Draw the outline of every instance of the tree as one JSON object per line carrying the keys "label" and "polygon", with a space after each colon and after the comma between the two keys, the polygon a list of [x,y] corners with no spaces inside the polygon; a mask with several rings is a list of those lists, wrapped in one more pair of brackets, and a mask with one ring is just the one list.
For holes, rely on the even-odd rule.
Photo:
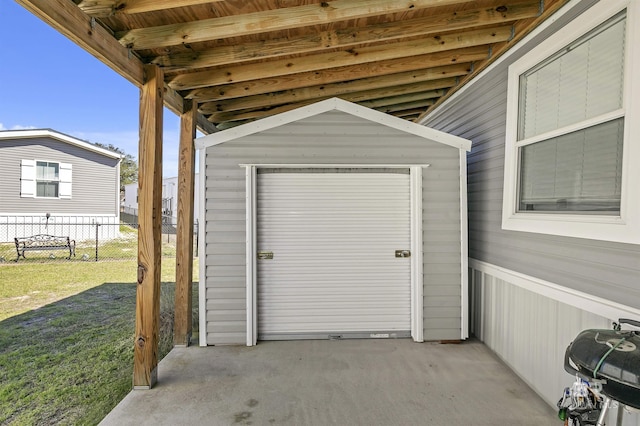
{"label": "tree", "polygon": [[99,147],[120,154],[122,158],[120,165],[120,189],[122,193],[124,190],[124,186],[131,183],[137,182],[138,178],[138,166],[134,157],[130,154],[126,154],[122,149],[111,144],[93,143]]}

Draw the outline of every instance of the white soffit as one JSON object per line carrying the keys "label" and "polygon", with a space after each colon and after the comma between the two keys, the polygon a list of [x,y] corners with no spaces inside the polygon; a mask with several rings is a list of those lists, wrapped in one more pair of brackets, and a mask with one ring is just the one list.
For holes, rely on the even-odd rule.
{"label": "white soffit", "polygon": [[249,123],[201,137],[196,139],[195,144],[197,149],[202,149],[254,134],[317,115],[334,110],[348,114],[433,141],[468,151],[471,149],[471,141],[433,129],[387,114],[346,101],[339,98],[332,98],[326,100]]}

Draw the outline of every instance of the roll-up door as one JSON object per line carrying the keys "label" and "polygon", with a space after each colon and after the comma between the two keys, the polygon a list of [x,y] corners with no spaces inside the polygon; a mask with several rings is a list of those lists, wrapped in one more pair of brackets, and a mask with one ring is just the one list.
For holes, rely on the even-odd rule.
{"label": "roll-up door", "polygon": [[340,169],[293,170],[259,170],[257,181],[257,285],[258,339],[390,337],[410,336],[411,277],[410,252],[410,170]]}

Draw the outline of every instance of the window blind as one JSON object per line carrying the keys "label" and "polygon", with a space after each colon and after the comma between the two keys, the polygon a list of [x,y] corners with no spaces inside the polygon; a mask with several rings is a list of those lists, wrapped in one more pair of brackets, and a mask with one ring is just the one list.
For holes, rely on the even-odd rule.
{"label": "window blind", "polygon": [[522,140],[573,124],[578,123],[621,108],[623,94],[625,20],[624,12],[612,19],[522,75],[520,79],[520,103],[518,140]]}

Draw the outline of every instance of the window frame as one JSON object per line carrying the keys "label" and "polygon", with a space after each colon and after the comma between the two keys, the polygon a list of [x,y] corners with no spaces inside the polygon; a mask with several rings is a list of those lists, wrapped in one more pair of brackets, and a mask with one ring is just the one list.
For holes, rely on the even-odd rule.
{"label": "window frame", "polygon": [[[60,198],[60,185],[61,181],[60,176],[61,163],[56,161],[36,160],[35,162],[36,168],[36,172],[35,181],[36,187],[35,198],[58,199]],[[58,174],[57,178],[51,179],[43,179],[38,177],[38,165],[44,163],[48,167],[55,164],[57,167]],[[57,196],[38,195],[38,183],[48,183],[46,184],[55,183]]]}
{"label": "window frame", "polygon": [[[599,240],[640,244],[640,191],[634,188],[634,183],[640,182],[640,166],[632,167],[633,160],[640,161],[640,111],[638,99],[640,99],[640,82],[633,82],[632,75],[640,72],[640,34],[638,2],[629,0],[608,0],[599,2],[546,39],[510,65],[508,71],[507,103],[505,145],[505,163],[502,218],[502,229]],[[578,123],[528,138],[518,142],[518,127],[520,100],[520,76],[558,52],[558,46],[566,47],[625,9],[627,9],[622,108]],[[625,120],[623,148],[620,215],[583,214],[579,213],[529,212],[518,211],[519,171],[519,147],[552,138],[612,120],[621,117]]]}

